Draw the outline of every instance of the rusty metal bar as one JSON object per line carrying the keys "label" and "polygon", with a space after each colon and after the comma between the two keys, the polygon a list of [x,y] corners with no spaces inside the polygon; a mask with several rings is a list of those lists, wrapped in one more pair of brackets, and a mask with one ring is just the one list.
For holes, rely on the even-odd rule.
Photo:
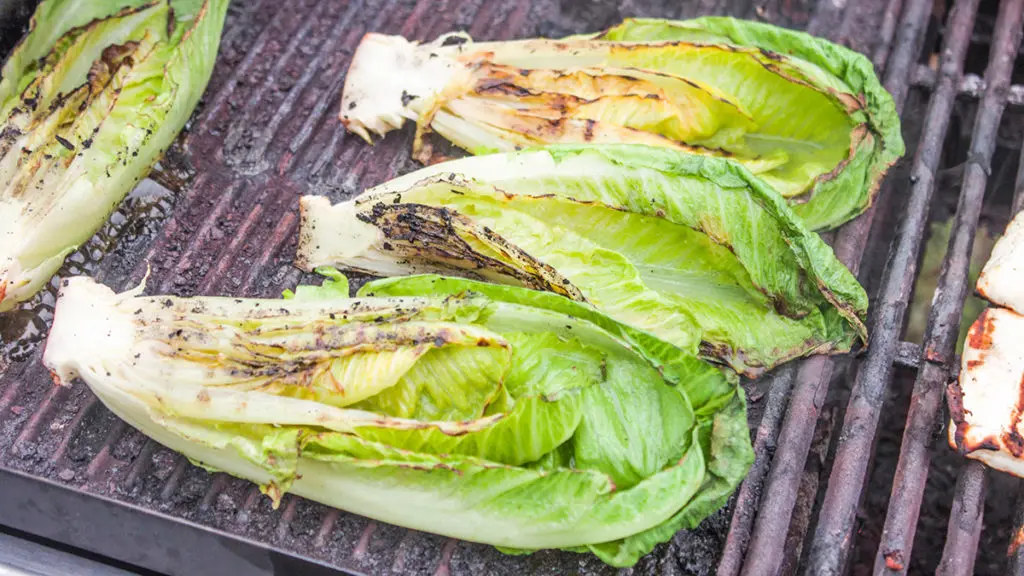
{"label": "rusty metal bar", "polygon": [[795,380],[796,368],[794,362],[779,368],[773,373],[763,415],[755,435],[754,444],[755,459],[747,475],[738,492],[731,519],[730,527],[717,569],[718,576],[732,576],[739,572],[743,558],[743,554],[749,542],[750,530],[757,512],[757,508],[764,482],[775,450],[780,426],[786,409],[787,401]]}
{"label": "rusty metal bar", "polygon": [[[814,574],[839,574],[845,566],[853,539],[856,515],[886,391],[892,376],[892,360],[916,274],[917,259],[928,213],[928,194],[912,194],[897,246],[887,267],[882,295],[875,309],[875,319],[869,354],[853,386],[828,485],[811,545],[807,569]],[[1002,4],[989,65],[986,74],[989,86],[982,101],[975,125],[948,257],[944,263],[929,322],[930,331],[923,355],[929,362],[949,365],[959,327],[959,318],[967,291],[968,264],[999,124],[1005,104],[1024,14],[1024,0],[1014,0]],[[969,31],[972,19],[961,18],[955,24],[969,29],[953,29],[949,35],[958,37]],[[922,372],[922,377],[942,381],[946,371],[929,369]],[[930,173],[923,171],[912,174],[920,181],[929,177]],[[912,477],[904,488],[923,491],[923,486],[912,486]],[[938,404],[940,396],[929,399]]]}
{"label": "rusty metal bar", "polygon": [[[799,368],[789,406],[777,443],[778,447],[763,492],[759,511],[753,527],[742,574],[776,574],[779,570],[785,555],[784,544],[820,408],[824,400],[834,365],[833,358],[818,356],[805,360]],[[924,0],[911,0],[905,7],[894,46],[885,71],[884,85],[893,96],[897,110],[901,113],[909,91],[910,73],[920,51],[932,4]],[[840,229],[835,246],[836,254],[854,273],[858,271],[878,201],[862,216]],[[890,187],[884,183],[880,194],[887,194]],[[879,50],[889,50],[885,42]]]}
{"label": "rusty metal bar", "polygon": [[328,543],[329,538],[341,513],[340,509],[325,507],[326,511],[319,528],[313,541],[315,546],[322,550]]}
{"label": "rusty metal bar", "polygon": [[128,427],[125,422],[119,420],[109,428],[102,445],[90,462],[86,470],[86,477],[91,481],[96,480],[101,472],[108,471],[114,459],[111,453],[125,431]]}
{"label": "rusty metal bar", "polygon": [[983,524],[984,502],[987,484],[987,469],[979,462],[970,459],[966,464],[958,477],[955,494],[947,530],[947,537],[941,560],[936,573],[940,576],[967,576],[973,573],[973,567]]}
{"label": "rusty metal bar", "polygon": [[799,368],[796,379],[801,384],[794,390],[778,441],[778,446],[767,481],[742,573],[746,575],[777,573],[785,554],[783,543],[787,535],[799,487],[820,409],[823,403],[834,362],[826,356],[815,356],[805,361]]}
{"label": "rusty metal bar", "polygon": [[84,420],[99,404],[99,400],[94,397],[88,400],[78,411],[74,418],[68,424],[66,428],[72,432],[64,434],[59,444],[50,457],[50,462],[56,466],[64,457],[73,437]]}
{"label": "rusty metal bar", "polygon": [[198,506],[199,511],[205,512],[215,505],[215,501],[218,497],[228,485],[232,477],[222,472],[218,472],[213,475],[213,479],[208,486]]}
{"label": "rusty metal bar", "polygon": [[[965,74],[960,79],[956,86],[957,97],[975,99],[980,98],[985,91],[986,85],[984,78],[975,74]],[[940,73],[924,65],[918,65],[912,76],[912,85],[919,88],[932,89],[936,86]],[[1011,106],[1024,106],[1024,85],[1018,84],[1012,84],[1009,89],[1007,104]]]}
{"label": "rusty metal bar", "polygon": [[282,541],[290,534],[291,524],[295,517],[300,498],[296,496],[287,496],[287,503],[279,517],[275,530],[275,534],[278,540]]}
{"label": "rusty metal bar", "polygon": [[882,20],[879,46],[876,49],[872,59],[875,68],[879,70],[884,69],[889,57],[892,45],[903,4],[903,0],[891,0],[888,4]]}
{"label": "rusty metal bar", "polygon": [[1024,142],[1022,142],[1021,151],[1018,161],[1018,171],[1015,180],[1015,187],[1014,194],[1011,206],[1011,214],[1018,214],[1024,206]]}
{"label": "rusty metal bar", "polygon": [[898,365],[914,369],[920,368],[921,345],[915,343],[906,341],[901,341],[897,346],[896,355],[893,362]]}
{"label": "rusty metal bar", "polygon": [[[891,493],[887,515],[874,567],[875,574],[904,574],[908,564],[929,465],[928,449],[941,403],[948,368],[927,362],[921,357],[922,368],[917,375]],[[937,88],[930,99],[920,144],[913,164],[911,195],[908,204],[908,216],[903,225],[903,234],[911,234],[916,238],[921,238],[927,225],[929,208],[935,187],[935,178],[956,96],[956,87],[962,75],[963,64],[970,41],[979,0],[967,0],[956,3],[949,17]],[[933,345],[930,338],[926,335],[926,343]]]}

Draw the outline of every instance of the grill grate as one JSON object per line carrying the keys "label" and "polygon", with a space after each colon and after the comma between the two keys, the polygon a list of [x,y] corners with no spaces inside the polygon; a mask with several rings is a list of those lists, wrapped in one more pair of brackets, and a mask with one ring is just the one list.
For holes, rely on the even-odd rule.
{"label": "grill grate", "polygon": [[[928,445],[942,399],[942,393],[948,366],[925,362],[919,373],[914,393],[921,395],[920,404],[914,404],[909,415],[888,514],[875,568],[876,573],[886,567],[906,565],[905,551],[912,545],[928,467]],[[940,66],[941,71],[926,114],[927,119],[912,171],[917,180],[913,185],[911,205],[920,206],[914,232],[921,237],[931,199],[934,193],[936,172],[953,107],[957,82],[962,76],[962,71],[978,4],[978,0],[972,0],[956,6],[950,18],[950,33],[947,37]]]}
{"label": "grill grate", "polygon": [[[878,573],[915,571],[914,543],[944,385],[957,365],[953,348],[967,287],[968,264],[1004,108],[1024,106],[1024,86],[1012,85],[1024,0],[1003,0],[992,31],[978,30],[989,0],[956,0],[946,19],[934,0],[873,0],[864,2],[705,0],[667,7],[636,0],[620,11],[613,2],[448,0],[299,0],[291,4],[261,0],[232,5],[215,74],[184,142],[173,148],[156,173],[132,195],[106,228],[69,260],[62,275],[88,273],[120,291],[134,285],[152,265],[151,292],[271,296],[305,278],[292,267],[298,195],[313,192],[338,200],[417,166],[408,159],[411,131],[391,136],[372,148],[349,136],[334,118],[348,60],[364,31],[377,30],[427,40],[454,28],[490,40],[597,30],[631,14],[682,18],[722,12],[809,30],[870,54],[903,115],[907,132],[921,131],[908,172],[895,168],[870,212],[828,237],[838,256],[872,288],[877,287],[869,352],[860,360],[818,357],[792,364],[749,386],[756,460],[730,511],[722,511],[641,561],[629,574],[701,574],[778,573],[838,574],[848,571],[855,549],[858,510],[872,464],[879,417],[897,365],[917,373],[878,553],[857,566]],[[40,533],[161,572],[210,573],[242,557],[258,572],[284,571],[286,554],[354,573],[436,574],[614,574],[591,556],[552,552],[508,557],[486,547],[385,525],[289,496],[277,512],[251,483],[203,471],[119,421],[80,383],[69,389],[53,388],[33,346],[52,315],[52,289],[0,321],[0,345],[14,360],[0,362],[0,478],[10,496],[0,500],[0,523],[31,523]],[[977,109],[956,217],[923,347],[900,340],[949,132],[964,101]],[[960,470],[940,568],[946,575],[971,573],[979,545],[988,475],[981,465],[967,461]],[[939,65],[930,67],[919,56],[944,23]],[[991,55],[983,78],[966,65],[981,43]],[[845,413],[830,406],[826,399],[852,382]],[[1011,573],[1024,575],[1024,550],[1010,543]],[[1024,539],[1024,487],[1014,522],[1015,539]],[[99,537],[104,532],[134,534],[131,544]],[[923,117],[914,106],[922,91],[931,93]],[[264,547],[281,553],[268,558],[251,555]],[[1017,176],[1016,191],[1024,190],[1024,176]]]}
{"label": "grill grate", "polygon": [[[883,538],[875,563],[875,571],[905,572],[900,563],[887,560],[902,556],[912,543],[929,465],[928,447],[939,416],[943,392],[952,368],[951,362],[965,298],[968,294],[968,277],[971,252],[1001,117],[1007,100],[1013,66],[1020,40],[1024,2],[1005,2],[1000,8],[984,90],[972,137],[970,153],[963,181],[952,240],[943,265],[926,332],[922,366],[915,383]],[[953,86],[962,68],[965,40],[972,27],[977,2],[967,1],[955,7],[949,51],[948,72],[944,72],[941,87],[933,96],[931,111],[948,118]],[[960,534],[965,523],[951,521],[947,543],[940,566],[947,573],[965,573],[973,565],[980,530],[967,534]],[[929,189],[924,195],[931,196],[932,176],[947,122],[939,118],[935,123],[941,125],[926,136],[920,149],[922,164],[914,173],[920,185]],[[964,507],[955,504],[952,519],[971,517],[968,526],[981,525],[980,509],[958,499]],[[976,473],[967,473],[961,487],[975,498],[984,493],[984,485]],[[821,536],[822,545],[831,545],[827,538]],[[1020,190],[1024,182],[1018,181],[1015,189]],[[927,212],[927,200],[921,207]]]}

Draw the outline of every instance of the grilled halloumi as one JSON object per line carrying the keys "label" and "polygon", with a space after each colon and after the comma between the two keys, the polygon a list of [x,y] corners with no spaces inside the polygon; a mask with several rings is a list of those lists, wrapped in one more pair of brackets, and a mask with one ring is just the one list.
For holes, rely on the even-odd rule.
{"label": "grilled halloumi", "polygon": [[1024,314],[1024,212],[1020,212],[1009,224],[1004,235],[994,246],[990,258],[984,267],[977,283],[977,291],[990,302]]}
{"label": "grilled halloumi", "polygon": [[[946,392],[951,415],[949,430],[949,444],[965,456],[981,461],[993,468],[1019,476],[1024,476],[1024,347],[1024,316],[1009,309],[992,307],[985,310],[970,328],[964,347],[959,382],[952,383]],[[1024,287],[1017,290],[1024,297]],[[1006,283],[999,283],[1000,287],[1007,288]]]}

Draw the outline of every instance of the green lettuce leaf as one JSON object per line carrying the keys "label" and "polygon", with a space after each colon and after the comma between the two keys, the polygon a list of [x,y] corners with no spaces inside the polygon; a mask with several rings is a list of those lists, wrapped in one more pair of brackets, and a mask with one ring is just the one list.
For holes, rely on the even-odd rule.
{"label": "green lettuce leaf", "polygon": [[4,64],[0,86],[0,313],[37,293],[64,261],[65,257],[91,236],[123,198],[148,171],[181,130],[203,92],[212,71],[228,0],[193,0],[105,2],[94,0],[45,0],[38,6],[29,32]]}
{"label": "green lettuce leaf", "polygon": [[414,276],[366,284],[356,299],[339,293],[339,280],[298,290],[294,298],[275,300],[139,296],[142,287],[119,295],[85,277],[64,281],[43,361],[62,384],[80,376],[113,412],[154,439],[209,470],[221,470],[257,482],[277,506],[286,491],[393,524],[517,550],[556,548],[594,552],[611,565],[628,566],[683,526],[691,526],[716,508],[739,483],[753,459],[740,389],[735,378],[650,334],[615,321],[588,306],[551,293],[439,276]]}
{"label": "green lettuce leaf", "polygon": [[459,44],[448,43],[450,34],[424,46],[394,35],[368,34],[362,41],[349,68],[339,116],[348,129],[370,142],[372,133],[383,135],[411,118],[418,125],[412,153],[425,164],[440,159],[424,136],[432,130],[470,153],[481,154],[560,144],[643,144],[738,161],[784,196],[811,229],[833,228],[867,209],[883,175],[904,150],[895,105],[864,56],[825,40],[767,25],[726,18],[687,20],[632,19],[603,32],[557,40],[540,39],[475,43],[463,34]]}
{"label": "green lettuce leaf", "polygon": [[857,144],[848,156],[846,168],[828,177],[820,177],[804,202],[793,203],[793,209],[812,229],[831,228],[858,214],[870,205],[887,170],[905,151],[900,122],[893,99],[881,84],[870,61],[862,55],[845,47],[802,32],[756,22],[723,17],[705,17],[686,21],[636,18],[628,20],[592,37],[604,40],[635,42],[679,41],[706,44],[728,44],[766,51],[780,57],[777,65],[784,66],[785,72],[824,91],[836,100],[845,102],[858,101],[858,105],[848,109],[851,119],[869,130],[870,137]]}
{"label": "green lettuce leaf", "polygon": [[427,167],[368,190],[353,200],[332,206],[324,197],[304,197],[300,202],[302,221],[297,260],[299,267],[336,266],[381,275],[446,272],[557,293],[591,305],[621,321],[640,327],[682,348],[752,376],[792,358],[815,353],[844,353],[866,338],[865,319],[868,301],[864,290],[819,237],[805,227],[783,199],[743,167],[729,161],[640,145],[567,146],[468,158]]}

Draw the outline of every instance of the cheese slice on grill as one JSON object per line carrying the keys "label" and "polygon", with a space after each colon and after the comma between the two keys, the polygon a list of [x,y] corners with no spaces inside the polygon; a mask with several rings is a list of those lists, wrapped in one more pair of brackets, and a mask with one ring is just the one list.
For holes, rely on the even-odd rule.
{"label": "cheese slice on grill", "polygon": [[1019,476],[1024,476],[1024,370],[1024,316],[1008,309],[992,307],[985,310],[970,328],[964,347],[960,379],[949,386],[947,393],[951,417],[949,432],[950,445],[966,456],[981,461],[991,467]]}
{"label": "cheese slice on grill", "polygon": [[984,267],[977,283],[977,291],[990,302],[1024,314],[1024,211],[1021,211],[1009,224],[1003,237],[994,245],[990,258]]}

